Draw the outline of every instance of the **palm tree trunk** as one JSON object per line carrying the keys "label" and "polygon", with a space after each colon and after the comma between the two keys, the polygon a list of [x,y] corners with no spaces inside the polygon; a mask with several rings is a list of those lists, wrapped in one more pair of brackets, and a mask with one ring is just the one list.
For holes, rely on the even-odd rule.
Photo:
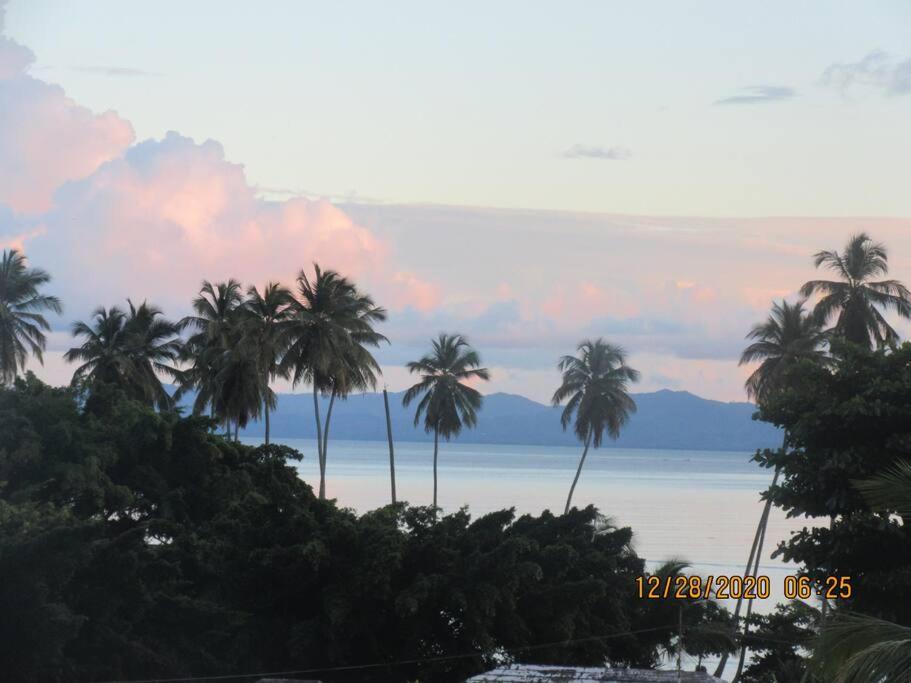
{"label": "palm tree trunk", "polygon": [[394,450],[388,395],[385,386],[383,392],[385,411],[390,467],[391,495],[391,500],[392,504],[396,504],[396,488],[395,475]]}
{"label": "palm tree trunk", "polygon": [[[754,537],[747,563],[743,574],[744,578],[757,573],[761,550],[771,506],[771,499],[767,499],[764,506]],[[721,677],[726,666],[729,654],[724,653],[714,673],[714,677]],[[743,600],[742,594],[738,599],[735,607],[734,616],[735,628],[739,628],[738,621],[742,606]],[[780,474],[780,467],[776,467],[770,487],[775,487]],[[782,449],[786,448],[787,438],[787,432],[783,437]],[[755,559],[756,570],[751,570]]]}
{"label": "palm tree trunk", "polygon": [[268,400],[264,398],[264,413],[265,433],[265,437],[264,442],[267,447],[270,443],[270,411],[269,409]]}
{"label": "palm tree trunk", "polygon": [[[321,477],[325,480],[325,474],[327,463],[327,456],[328,444],[329,430],[333,407],[336,396],[334,389],[331,394],[323,430],[322,453],[322,460],[323,464]],[[320,487],[324,487],[323,483]]]}
{"label": "palm tree trunk", "polygon": [[[751,597],[747,602],[747,610],[744,620],[743,635],[737,669],[731,683],[738,683],[744,666],[746,650],[747,650],[746,641],[749,629],[749,620],[752,610],[753,599]],[[768,514],[770,507],[767,503],[765,513],[760,524],[761,531],[751,575],[758,576],[758,569],[762,553],[762,549],[767,528]]]}
{"label": "palm tree trunk", "polygon": [[322,427],[319,408],[318,388],[314,382],[313,391],[313,396],[317,436],[318,459],[320,470],[319,500],[325,500],[325,465],[322,450]]}
{"label": "palm tree trunk", "polygon": [[589,448],[591,440],[590,434],[586,439],[583,452],[572,484],[567,499],[564,514],[568,514],[571,504],[573,494],[581,473]]}
{"label": "palm tree trunk", "polygon": [[437,507],[437,472],[438,450],[438,437],[439,433],[437,428],[434,431],[434,445],[433,468],[433,506],[435,510]]}

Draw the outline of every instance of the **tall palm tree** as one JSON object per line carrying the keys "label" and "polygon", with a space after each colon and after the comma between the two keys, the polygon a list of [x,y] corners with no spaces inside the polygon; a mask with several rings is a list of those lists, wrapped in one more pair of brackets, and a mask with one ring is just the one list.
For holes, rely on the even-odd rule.
{"label": "tall palm tree", "polygon": [[99,308],[93,314],[93,325],[78,320],[72,327],[72,336],[85,338],[81,346],[72,348],[64,355],[65,361],[83,363],[74,371],[73,382],[92,390],[100,384],[109,383],[120,386],[133,398],[163,410],[172,407],[172,399],[163,386],[159,375],[175,377],[179,374],[173,363],[180,357],[182,344],[178,336],[179,325],[163,318],[161,309],[144,302],[138,307],[128,300],[128,312],[113,306],[109,309]]}
{"label": "tall palm tree", "polygon": [[421,397],[416,408],[414,422],[415,426],[419,425],[423,415],[425,432],[434,434],[433,475],[433,507],[437,507],[438,476],[437,469],[440,436],[447,440],[459,434],[464,427],[474,427],[477,423],[477,414],[481,407],[483,399],[481,393],[465,383],[472,380],[489,380],[489,371],[482,367],[479,355],[462,335],[441,333],[432,343],[432,351],[415,362],[410,362],[406,365],[410,373],[420,375],[420,381],[407,390],[403,398],[403,405],[407,407],[416,398]]}
{"label": "tall palm tree", "polygon": [[[824,365],[830,362],[825,350],[829,335],[823,329],[823,320],[807,311],[805,299],[792,304],[783,300],[774,304],[767,320],[754,326],[746,336],[752,343],[742,352],[739,365],[761,362],[744,383],[747,395],[761,405],[785,388],[785,383],[788,371],[801,361],[808,360]],[[771,498],[767,497],[755,534],[744,573],[744,577],[757,574],[771,508]],[[724,653],[715,674],[720,677],[726,664],[728,655]],[[742,595],[737,601],[734,614],[735,620],[739,618],[743,603]],[[770,487],[776,486],[781,470],[776,467]],[[745,660],[745,647],[741,647],[738,676]],[[747,607],[747,617],[743,622],[746,629],[752,606],[751,600]],[[782,448],[786,445],[788,437],[784,434]]]}
{"label": "tall palm tree", "polygon": [[[298,296],[293,302],[286,321],[282,323],[284,355],[277,371],[290,377],[294,385],[303,381],[312,384],[320,470],[319,498],[325,500],[325,481],[329,425],[335,398],[366,386],[374,386],[380,368],[366,347],[377,345],[386,338],[373,330],[373,325],[386,319],[386,311],[374,303],[371,297],[359,291],[353,283],[333,270],[323,270],[315,263],[313,280],[302,270],[297,277]],[[320,415],[319,394],[331,396],[324,426]]]}
{"label": "tall palm tree", "polygon": [[270,444],[270,410],[274,409],[277,403],[277,397],[270,387],[270,383],[279,373],[279,364],[284,348],[284,331],[282,325],[288,319],[293,297],[290,290],[276,283],[272,282],[267,284],[261,294],[255,286],[249,288],[244,305],[243,336],[251,351],[256,357],[258,365],[258,373],[261,383],[262,408],[265,424],[265,445]]}
{"label": "tall palm tree", "polygon": [[224,375],[220,373],[225,361],[225,355],[238,336],[238,313],[243,302],[242,289],[238,281],[231,279],[225,282],[215,284],[204,280],[199,293],[192,303],[193,315],[185,317],[179,323],[181,329],[192,331],[185,346],[182,360],[189,364],[180,372],[178,397],[188,391],[196,391],[193,409],[194,414],[202,414],[208,407],[209,415],[226,423],[226,427],[230,432],[230,425],[223,399],[223,393],[219,384]]}
{"label": "tall palm tree", "polygon": [[41,269],[27,267],[25,257],[16,250],[4,250],[0,259],[0,385],[11,383],[20,370],[24,370],[29,354],[34,355],[42,364],[46,341],[45,333],[51,327],[42,313],[48,311],[60,314],[63,309],[57,297],[40,294],[40,288],[51,280],[50,275]]}
{"label": "tall palm tree", "polygon": [[911,318],[911,292],[898,280],[871,281],[876,277],[888,273],[887,252],[885,245],[875,242],[864,232],[851,237],[842,254],[835,251],[821,251],[814,255],[815,267],[823,265],[839,274],[840,281],[813,280],[804,284],[800,291],[803,296],[822,295],[815,307],[815,314],[824,322],[835,316],[834,333],[850,341],[868,348],[872,340],[879,347],[896,344],[898,337],[896,332],[887,322],[879,309],[891,310],[904,318]]}
{"label": "tall palm tree", "polygon": [[638,381],[640,373],[626,365],[626,355],[623,349],[599,338],[594,340],[584,340],[577,346],[577,356],[565,356],[557,363],[562,375],[562,383],[553,395],[552,402],[555,406],[567,401],[561,417],[562,426],[565,431],[575,416],[574,431],[585,446],[567,498],[564,514],[569,512],[573,494],[581,473],[590,446],[600,447],[606,430],[611,439],[616,439],[632,413],[636,412],[636,405],[629,393],[629,384]]}

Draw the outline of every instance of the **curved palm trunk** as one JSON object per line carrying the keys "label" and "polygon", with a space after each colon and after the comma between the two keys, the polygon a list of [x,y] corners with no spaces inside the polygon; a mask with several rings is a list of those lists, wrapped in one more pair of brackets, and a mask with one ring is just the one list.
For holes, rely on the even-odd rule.
{"label": "curved palm trunk", "polygon": [[[747,563],[743,574],[744,578],[758,573],[758,566],[771,506],[771,499],[767,499],[764,506],[754,537]],[[724,653],[714,673],[714,677],[721,677],[727,664],[729,653]],[[734,613],[735,626],[738,622],[744,598],[740,596],[737,601]],[[780,474],[780,467],[776,467],[770,487],[775,487]],[[787,438],[787,433],[783,437],[782,449],[786,448]],[[751,609],[748,605],[748,616]],[[743,631],[746,632],[746,626]],[[755,565],[755,569],[751,568]]]}
{"label": "curved palm trunk", "polygon": [[389,452],[391,491],[391,500],[392,504],[396,504],[396,487],[395,476],[394,449],[390,413],[387,390],[384,388],[383,393],[385,412]]}
{"label": "curved palm trunk", "polygon": [[438,438],[439,434],[438,429],[434,429],[434,445],[433,468],[433,507],[437,509],[437,496],[438,482],[437,473],[438,451]]}
{"label": "curved palm trunk", "polygon": [[313,396],[315,417],[317,434],[317,441],[318,457],[320,472],[319,499],[325,501],[325,465],[322,450],[322,426],[319,409],[318,388],[314,383],[313,392]]}
{"label": "curved palm trunk", "polygon": [[571,505],[572,497],[581,473],[589,448],[591,440],[590,434],[586,439],[583,452],[573,481],[569,493],[564,511],[564,514],[568,514]]}
{"label": "curved palm trunk", "polygon": [[267,447],[270,443],[270,413],[268,404],[268,400],[264,400],[264,413],[265,435],[264,442]]}
{"label": "curved palm trunk", "polygon": [[[746,614],[744,618],[743,637],[741,645],[737,669],[731,683],[738,683],[743,669],[747,647],[746,640],[749,630],[749,621],[752,611],[753,598],[750,598],[747,602],[747,607]],[[768,518],[769,504],[765,509],[765,513],[760,525],[761,531],[758,545],[752,570],[752,576],[758,576],[758,569],[762,553],[762,549],[764,542]],[[777,468],[776,469],[776,479],[777,477]]]}
{"label": "curved palm trunk", "polygon": [[322,457],[321,480],[321,490],[324,490],[325,486],[325,474],[327,462],[327,457],[329,430],[333,407],[336,396],[335,392],[333,391],[330,396],[330,401],[328,407],[323,431],[322,444]]}

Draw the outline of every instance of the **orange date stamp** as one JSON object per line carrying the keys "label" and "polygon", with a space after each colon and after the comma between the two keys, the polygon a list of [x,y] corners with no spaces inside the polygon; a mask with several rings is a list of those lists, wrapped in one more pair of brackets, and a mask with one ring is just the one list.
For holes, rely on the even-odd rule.
{"label": "orange date stamp", "polygon": [[[662,575],[643,575],[635,579],[637,597],[644,599],[748,599],[769,599],[772,594],[772,581],[768,576],[712,575],[704,576]],[[853,589],[850,576],[830,576],[818,582],[804,576],[785,576],[783,582],[783,594],[786,599],[808,599],[814,596],[831,600],[848,599],[853,595]]]}

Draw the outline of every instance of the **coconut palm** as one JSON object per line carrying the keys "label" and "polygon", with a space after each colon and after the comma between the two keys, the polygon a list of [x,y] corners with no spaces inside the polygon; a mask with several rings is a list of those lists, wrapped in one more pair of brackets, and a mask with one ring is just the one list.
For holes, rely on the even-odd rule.
{"label": "coconut palm", "polygon": [[410,362],[406,365],[410,373],[420,375],[420,381],[408,389],[402,399],[405,407],[420,396],[415,412],[414,425],[419,425],[423,416],[425,432],[434,434],[433,475],[433,507],[437,507],[438,478],[437,471],[439,440],[441,436],[447,440],[458,435],[464,427],[474,427],[477,423],[477,414],[482,405],[482,394],[466,383],[475,380],[489,380],[489,371],[482,367],[479,355],[462,335],[441,333],[432,343],[432,351],[415,362]]}
{"label": "coconut palm", "polygon": [[204,280],[199,293],[192,303],[194,314],[183,318],[179,324],[181,329],[193,332],[186,342],[182,359],[188,364],[180,371],[178,397],[189,391],[196,391],[193,408],[193,414],[201,414],[208,408],[210,415],[223,421],[230,432],[229,422],[219,382],[224,376],[219,374],[225,362],[225,354],[238,337],[238,313],[243,300],[241,285],[235,280],[231,279],[226,282],[214,284]]}
{"label": "coconut palm", "polygon": [[179,371],[172,365],[180,356],[182,345],[178,336],[179,325],[163,318],[161,309],[144,302],[138,307],[128,300],[128,310],[99,308],[93,314],[93,325],[80,321],[73,324],[72,336],[85,338],[81,346],[72,348],[64,355],[65,361],[82,363],[74,372],[73,383],[91,391],[100,384],[114,384],[124,389],[129,396],[163,410],[172,407],[172,400],[161,382],[160,375],[177,376]]}
{"label": "coconut palm", "polygon": [[828,363],[825,351],[828,335],[822,328],[822,322],[806,310],[804,299],[792,304],[783,300],[773,304],[772,311],[767,320],[754,326],[746,337],[753,342],[741,353],[739,365],[761,362],[745,382],[746,393],[760,404],[781,388],[787,371],[801,360],[809,360],[819,363]]}
{"label": "coconut palm", "polygon": [[630,415],[636,411],[636,405],[629,393],[629,384],[639,380],[639,372],[626,365],[625,350],[600,339],[584,340],[577,346],[577,356],[565,356],[557,363],[562,375],[562,384],[553,394],[552,403],[556,406],[567,401],[561,416],[561,423],[565,431],[575,416],[574,431],[584,446],[583,452],[567,498],[564,514],[569,512],[573,494],[581,473],[590,446],[597,448],[601,445],[605,432],[614,440],[618,437],[622,426],[628,422]]}
{"label": "coconut palm", "polygon": [[[374,385],[380,368],[366,347],[376,345],[386,339],[372,328],[375,323],[385,320],[386,311],[374,303],[371,297],[359,291],[353,283],[333,270],[323,270],[315,263],[313,280],[302,270],[297,277],[298,296],[291,305],[287,320],[282,323],[284,355],[278,369],[280,373],[290,377],[294,385],[303,381],[312,384],[320,470],[319,498],[325,499],[326,450],[328,445],[328,431],[335,397],[344,397],[351,391]],[[324,427],[319,410],[319,394],[329,395],[330,402]]]}
{"label": "coconut palm", "polygon": [[871,338],[877,347],[896,344],[898,335],[885,319],[879,309],[895,311],[902,318],[911,318],[911,292],[898,280],[871,280],[888,272],[887,251],[885,246],[875,242],[864,232],[851,237],[842,254],[835,251],[821,251],[814,255],[815,267],[823,265],[839,274],[840,281],[814,280],[805,283],[801,290],[803,296],[822,295],[815,307],[815,314],[824,322],[835,317],[834,332],[849,341],[867,347],[871,346]]}
{"label": "coconut palm", "polygon": [[270,387],[270,383],[279,373],[279,363],[283,350],[283,341],[284,337],[282,325],[288,318],[293,298],[291,291],[275,282],[267,284],[261,294],[256,287],[249,287],[243,307],[243,335],[252,353],[256,355],[258,364],[258,374],[261,382],[262,408],[265,424],[265,445],[270,444],[270,410],[274,409],[277,403],[277,397]]}
{"label": "coconut palm", "polygon": [[[804,299],[792,304],[783,299],[780,303],[773,303],[772,311],[767,320],[754,326],[746,336],[752,343],[742,352],[739,365],[760,362],[744,384],[748,396],[761,405],[784,388],[788,371],[801,361],[807,360],[822,364],[829,364],[825,349],[829,336],[823,329],[823,321],[806,310]],[[757,574],[771,508],[771,498],[767,497],[753,541],[744,573],[744,577]],[[718,666],[715,676],[720,676],[728,660],[725,653]],[[739,618],[743,603],[742,595],[735,605],[734,618]],[[776,486],[781,470],[776,467],[770,487]],[[745,648],[741,648],[738,675],[745,661]],[[752,605],[750,600],[747,609],[747,617],[744,622],[746,628]],[[785,434],[782,448],[787,444]]]}
{"label": "coconut palm", "polygon": [[11,383],[20,370],[24,370],[29,354],[34,355],[42,364],[46,341],[45,334],[51,327],[42,313],[48,311],[60,314],[63,310],[57,297],[40,294],[40,288],[51,280],[50,275],[41,269],[27,267],[25,257],[16,250],[4,250],[0,262],[0,385]]}

